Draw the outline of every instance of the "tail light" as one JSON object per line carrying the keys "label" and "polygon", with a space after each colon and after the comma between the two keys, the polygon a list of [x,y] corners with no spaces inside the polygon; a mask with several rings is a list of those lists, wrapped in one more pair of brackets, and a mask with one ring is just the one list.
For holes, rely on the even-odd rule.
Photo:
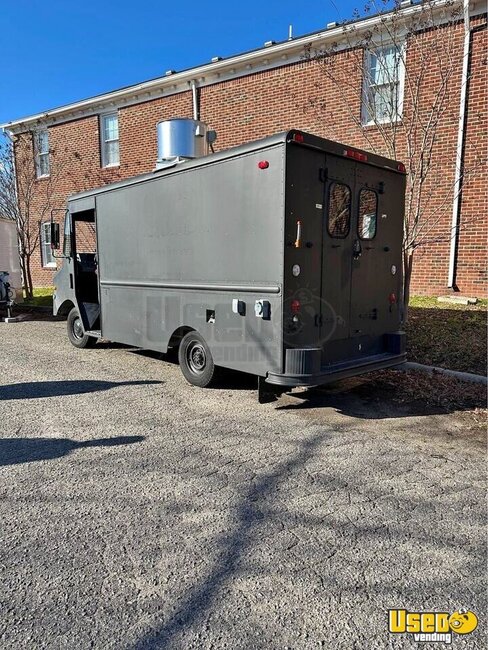
{"label": "tail light", "polygon": [[344,156],[352,158],[359,161],[366,162],[367,162],[368,158],[367,155],[361,152],[351,149],[346,149],[342,152]]}
{"label": "tail light", "polygon": [[397,301],[396,294],[392,292],[389,296],[389,298],[388,299],[391,305],[395,304]]}
{"label": "tail light", "polygon": [[293,300],[291,303],[291,311],[293,314],[297,314],[299,313],[301,308],[301,304],[299,300]]}

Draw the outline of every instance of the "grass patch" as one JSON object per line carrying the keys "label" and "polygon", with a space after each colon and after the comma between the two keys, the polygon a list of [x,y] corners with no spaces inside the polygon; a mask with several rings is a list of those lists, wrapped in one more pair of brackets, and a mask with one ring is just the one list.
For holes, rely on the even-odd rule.
{"label": "grass patch", "polygon": [[410,302],[408,323],[406,327],[407,335],[407,357],[409,361],[483,375],[487,374],[487,300],[472,306],[438,303],[435,298],[415,297]]}
{"label": "grass patch", "polygon": [[24,305],[29,306],[39,306],[52,307],[52,299],[54,287],[40,287],[33,290],[34,295],[32,299],[28,299],[24,298]]}
{"label": "grass patch", "polygon": [[477,305],[468,305],[449,303],[442,303],[438,302],[436,297],[422,296],[413,296],[410,300],[410,307],[417,308],[424,308],[443,309],[458,310],[481,311],[488,309],[488,299],[478,299]]}

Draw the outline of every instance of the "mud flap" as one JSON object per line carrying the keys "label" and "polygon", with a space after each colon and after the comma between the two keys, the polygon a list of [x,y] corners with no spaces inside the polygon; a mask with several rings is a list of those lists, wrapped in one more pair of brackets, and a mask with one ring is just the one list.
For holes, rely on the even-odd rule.
{"label": "mud flap", "polygon": [[260,404],[269,403],[275,401],[285,392],[292,389],[289,387],[273,386],[266,382],[264,377],[258,376],[258,401]]}

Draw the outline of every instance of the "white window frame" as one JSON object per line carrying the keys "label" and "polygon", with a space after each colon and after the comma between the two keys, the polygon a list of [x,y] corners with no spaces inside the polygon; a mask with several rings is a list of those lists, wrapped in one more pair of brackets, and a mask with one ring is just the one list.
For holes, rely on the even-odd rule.
{"label": "white window frame", "polygon": [[[365,49],[364,54],[363,86],[361,112],[361,122],[363,126],[373,126],[376,124],[384,124],[401,122],[403,115],[405,68],[406,42],[399,44],[385,42],[375,46],[374,44],[369,48]],[[372,86],[370,79],[371,61],[371,56],[382,50],[386,49],[396,47],[399,51],[399,59],[396,78],[393,82],[386,82],[381,86],[390,85],[393,83],[397,86],[397,99],[396,114],[391,116],[387,116],[381,119],[370,117],[372,108],[369,96],[370,90]]]}
{"label": "white window frame", "polygon": [[[104,168],[116,167],[120,165],[120,138],[119,129],[117,133],[118,137],[111,139],[105,139],[105,121],[109,118],[116,117],[118,130],[119,128],[119,118],[118,111],[110,111],[112,112],[101,114],[99,117],[100,144],[101,154],[101,166]],[[108,163],[107,146],[108,142],[118,142],[118,161],[115,163]]]}
{"label": "white window frame", "polygon": [[[46,178],[50,176],[50,161],[49,138],[49,129],[42,129],[35,131],[34,136],[35,170],[36,168],[36,178]],[[41,151],[40,146],[40,141],[41,135],[46,134],[46,149]],[[46,158],[47,162],[47,173],[43,173],[41,165],[41,160]]]}
{"label": "white window frame", "polygon": [[40,225],[41,230],[40,234],[41,256],[41,260],[43,268],[57,268],[57,264],[52,251],[51,246],[51,222],[49,221],[47,222],[42,222]]}

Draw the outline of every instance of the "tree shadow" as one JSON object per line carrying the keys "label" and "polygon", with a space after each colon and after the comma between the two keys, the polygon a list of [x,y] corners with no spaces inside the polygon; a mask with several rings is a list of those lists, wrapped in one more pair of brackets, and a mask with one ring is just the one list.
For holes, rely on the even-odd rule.
{"label": "tree shadow", "polygon": [[[326,575],[329,566],[328,561],[344,544],[345,535],[359,549],[363,540],[372,544],[378,539],[380,551],[384,554],[398,542],[415,539],[425,548],[432,547],[437,554],[439,547],[456,550],[463,544],[464,531],[460,529],[458,537],[451,531],[445,536],[431,531],[429,522],[424,523],[431,536],[424,530],[403,532],[402,521],[410,518],[413,512],[422,520],[421,509],[432,510],[428,492],[421,497],[400,492],[391,492],[389,487],[383,488],[381,482],[372,485],[367,474],[354,473],[352,477],[327,467],[312,473],[306,465],[314,466],[314,459],[321,454],[321,447],[336,446],[328,432],[322,430],[305,439],[298,437],[288,441],[297,449],[288,459],[275,465],[272,471],[252,481],[249,488],[245,490],[228,520],[234,522],[232,528],[217,536],[212,544],[217,556],[204,575],[184,591],[169,615],[130,646],[132,650],[146,650],[160,648],[181,647],[181,635],[200,624],[221,604],[220,599],[226,596],[228,585],[243,572],[269,573],[273,571],[268,554],[263,560],[264,564],[249,563],[249,557],[254,548],[264,543],[263,528],[274,520],[283,523],[293,537],[295,528],[328,529],[339,541],[330,543],[328,536],[313,557],[297,553],[296,559],[314,572],[323,589],[329,588],[335,592],[358,592],[358,584],[347,571],[338,581],[338,574]],[[304,492],[304,500],[323,494],[322,504],[332,495],[342,492],[359,496],[353,503],[342,500],[340,507],[335,499],[323,514],[316,515],[307,503],[295,502],[296,512],[284,507],[278,508],[273,504],[274,496],[291,476],[296,480],[311,481],[311,489]],[[391,589],[400,588],[393,576],[385,582],[374,584],[374,593],[391,595]],[[387,502],[386,512],[389,518],[385,521],[375,513],[375,504],[381,501]],[[405,475],[402,485],[408,485],[412,467],[408,466],[400,473]],[[478,547],[473,544],[469,550],[482,556],[483,546]],[[362,518],[363,508],[373,515],[371,520]],[[357,513],[357,518],[351,517],[348,508]],[[281,492],[281,502],[286,505],[286,499]],[[188,538],[195,532],[188,528]],[[271,525],[267,534],[273,534]],[[485,520],[480,516],[480,524]]]}
{"label": "tree shadow", "polygon": [[137,434],[136,436],[121,436],[114,438],[108,438],[96,439],[80,442],[71,439],[51,438],[0,438],[0,466],[14,465],[29,462],[48,460],[63,457],[78,449],[92,447],[109,447],[136,443],[141,442],[146,438]]}
{"label": "tree shadow", "polygon": [[61,381],[51,381],[29,382],[5,385],[0,387],[0,400],[30,399],[81,394],[107,390],[121,386],[133,386],[142,385],[163,384],[164,382],[153,380],[127,381],[117,382],[94,380],[83,380]]}
{"label": "tree shadow", "polygon": [[243,555],[255,540],[256,533],[254,529],[263,518],[262,504],[275,489],[280,480],[306,464],[314,455],[329,434],[322,431],[305,440],[300,441],[298,452],[288,460],[276,466],[275,470],[256,481],[242,498],[235,511],[236,526],[233,531],[224,534],[215,543],[221,550],[218,562],[201,582],[188,590],[181,605],[164,624],[135,643],[132,650],[141,650],[151,648],[167,648],[177,634],[200,620],[212,607],[219,590],[239,569],[239,564]]}

